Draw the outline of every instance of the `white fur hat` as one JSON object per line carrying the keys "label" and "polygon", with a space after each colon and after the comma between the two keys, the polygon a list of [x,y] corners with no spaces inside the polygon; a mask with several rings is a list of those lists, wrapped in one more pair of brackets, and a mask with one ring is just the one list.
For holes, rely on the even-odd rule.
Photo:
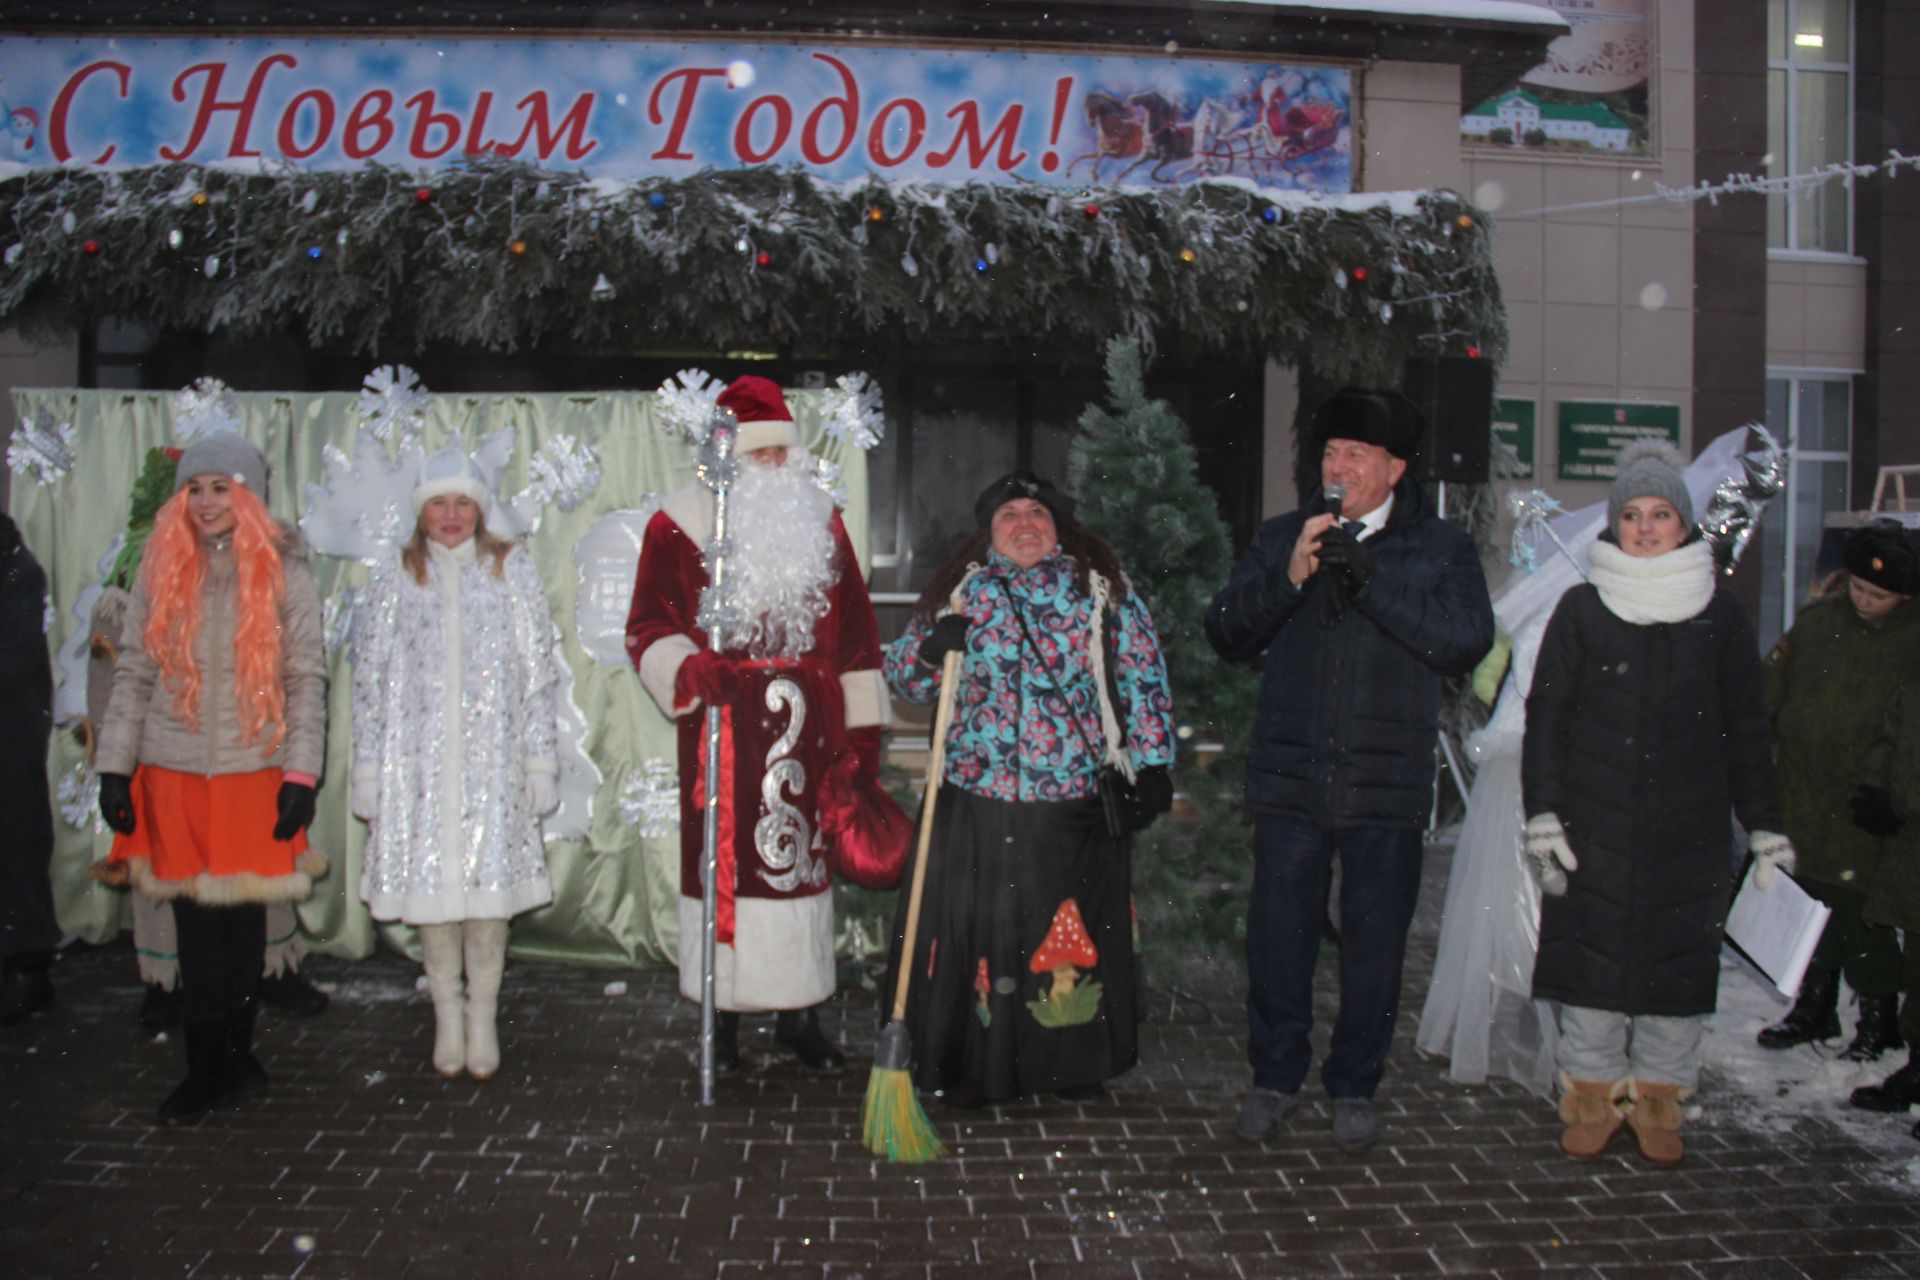
{"label": "white fur hat", "polygon": [[481,468],[462,448],[458,440],[450,440],[445,446],[422,460],[418,480],[410,498],[417,517],[428,501],[434,497],[451,494],[462,494],[473,500],[486,515],[492,511],[493,497]]}

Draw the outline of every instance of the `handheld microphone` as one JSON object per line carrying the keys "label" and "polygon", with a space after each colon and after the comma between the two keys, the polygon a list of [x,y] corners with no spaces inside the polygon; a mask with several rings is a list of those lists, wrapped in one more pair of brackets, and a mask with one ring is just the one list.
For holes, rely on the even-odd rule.
{"label": "handheld microphone", "polygon": [[1346,494],[1346,485],[1336,482],[1323,485],[1323,503],[1325,511],[1334,516],[1337,523],[1341,515],[1342,507]]}

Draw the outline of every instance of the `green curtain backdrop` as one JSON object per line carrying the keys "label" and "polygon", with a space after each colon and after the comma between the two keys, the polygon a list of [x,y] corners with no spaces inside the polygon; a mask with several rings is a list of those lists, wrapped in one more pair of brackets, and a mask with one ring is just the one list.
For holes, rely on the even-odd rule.
{"label": "green curtain backdrop", "polygon": [[[569,435],[598,453],[599,487],[571,512],[550,504],[527,542],[543,576],[574,680],[572,695],[588,726],[584,748],[602,774],[586,838],[546,842],[556,900],[516,920],[513,950],[529,957],[613,965],[668,962],[674,952],[679,836],[647,837],[623,821],[618,799],[622,785],[651,758],[674,760],[674,733],[629,666],[600,666],[580,647],[574,617],[580,574],[571,556],[576,542],[602,515],[641,508],[648,495],[669,493],[692,476],[694,449],[657,426],[649,393],[589,392],[517,395],[435,395],[420,440],[428,453],[456,434],[470,451],[503,427],[514,430],[515,452],[500,488],[509,499],[528,486],[530,459],[557,436]],[[130,493],[148,448],[175,444],[172,393],[51,389],[14,392],[17,420],[31,423],[40,411],[75,428],[72,470],[43,486],[31,474],[14,476],[11,511],[51,581],[49,643],[57,653],[86,627],[73,605],[101,577],[100,560],[125,525]],[[344,643],[330,653],[328,765],[311,838],[333,867],[299,911],[312,945],[334,954],[365,957],[381,939],[411,950],[410,931],[374,923],[358,897],[358,877],[365,827],[347,812],[352,675]],[[269,506],[282,519],[299,520],[309,483],[323,482],[326,446],[353,453],[355,393],[236,393],[244,435],[262,447],[272,468]],[[57,813],[53,874],[57,912],[63,929],[96,943],[110,938],[129,920],[125,892],[101,888],[86,871],[111,845],[87,813],[78,827]],[[864,453],[830,438],[822,427],[818,392],[790,392],[802,439],[813,452],[841,466],[846,493],[844,519],[863,560],[867,543],[867,479]],[[360,563],[317,554],[313,563],[323,603],[365,583],[367,571]],[[57,730],[49,758],[49,777],[56,785],[82,767],[85,753],[75,733]]]}

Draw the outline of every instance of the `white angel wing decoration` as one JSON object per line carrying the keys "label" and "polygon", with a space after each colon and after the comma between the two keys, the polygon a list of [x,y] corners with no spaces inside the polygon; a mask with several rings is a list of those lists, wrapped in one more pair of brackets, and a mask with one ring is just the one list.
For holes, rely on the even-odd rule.
{"label": "white angel wing decoration", "polygon": [[600,665],[619,667],[631,665],[625,646],[625,628],[646,525],[660,506],[660,494],[648,493],[639,508],[612,512],[601,518],[576,542],[572,555],[580,578],[575,600],[576,633],[582,648]]}

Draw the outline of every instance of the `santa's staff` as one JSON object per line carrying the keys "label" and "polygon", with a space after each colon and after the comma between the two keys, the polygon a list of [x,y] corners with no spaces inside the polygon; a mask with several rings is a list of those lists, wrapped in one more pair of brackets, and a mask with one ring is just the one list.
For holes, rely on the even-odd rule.
{"label": "santa's staff", "polygon": [[[723,707],[711,701],[706,710],[704,837],[701,883],[703,887],[701,999],[700,1104],[707,1107],[714,1104],[717,934],[720,794]],[[713,540],[708,549],[708,571],[716,604],[707,626],[708,645],[716,655],[725,652],[725,585],[729,496],[733,474],[736,416],[730,409],[715,406],[709,437],[711,456],[702,463],[715,497]]]}

